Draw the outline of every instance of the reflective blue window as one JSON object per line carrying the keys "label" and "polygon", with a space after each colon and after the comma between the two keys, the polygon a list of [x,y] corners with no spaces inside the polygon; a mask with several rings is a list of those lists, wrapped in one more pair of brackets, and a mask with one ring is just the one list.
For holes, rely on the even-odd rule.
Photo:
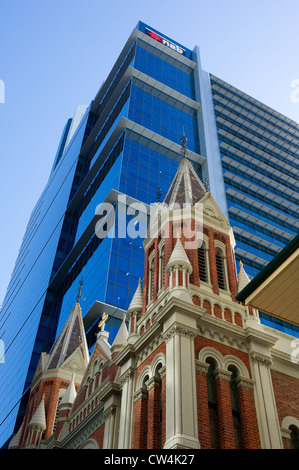
{"label": "reflective blue window", "polygon": [[265,325],[283,332],[292,336],[297,337],[299,338],[299,327],[280,319],[271,316],[263,312],[259,312],[259,316],[261,321],[261,323],[265,324]]}
{"label": "reflective blue window", "polygon": [[193,99],[195,95],[193,79],[193,73],[191,69],[179,62],[164,54],[159,51],[159,55],[158,57],[157,52],[153,47],[145,46],[151,49],[151,52],[142,47],[142,42],[139,42],[140,45],[136,47],[136,53],[134,63],[134,67],[144,73],[179,92]]}
{"label": "reflective blue window", "polygon": [[130,104],[128,116],[129,119],[179,144],[184,131],[187,137],[189,150],[199,153],[199,138],[197,122],[196,111],[181,104],[180,108],[163,100],[144,90],[135,84],[139,83],[136,81],[131,90]]}
{"label": "reflective blue window", "polygon": [[[178,160],[174,160],[173,157],[167,156],[161,152],[157,151],[145,146],[131,138],[127,137],[123,154],[123,163],[120,182],[120,191],[148,204],[153,203],[157,201],[157,191],[160,187],[162,195],[162,201],[165,197],[176,173],[179,163],[180,157],[177,155]],[[199,166],[194,161],[194,167],[201,178],[201,171]]]}

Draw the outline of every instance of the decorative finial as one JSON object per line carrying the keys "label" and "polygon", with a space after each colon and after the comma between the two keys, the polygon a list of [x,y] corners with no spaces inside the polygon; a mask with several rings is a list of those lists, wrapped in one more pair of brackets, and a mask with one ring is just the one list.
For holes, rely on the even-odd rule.
{"label": "decorative finial", "polygon": [[206,192],[209,192],[209,182],[207,178],[205,178],[204,183],[204,185]]}
{"label": "decorative finial", "polygon": [[102,331],[104,330],[105,323],[108,317],[108,316],[109,315],[104,312],[102,315],[100,323],[99,322],[98,326],[101,332]]}
{"label": "decorative finial", "polygon": [[181,138],[181,143],[182,145],[181,150],[181,154],[183,158],[188,158],[187,141],[187,139],[185,135],[184,130],[183,131],[183,136]]}
{"label": "decorative finial", "polygon": [[75,296],[75,297],[77,301],[78,304],[79,302],[83,296],[83,284],[84,286],[83,275],[82,278],[79,282],[79,287]]}
{"label": "decorative finial", "polygon": [[156,193],[158,202],[160,202],[161,196],[162,196],[162,192],[160,187],[159,186]]}

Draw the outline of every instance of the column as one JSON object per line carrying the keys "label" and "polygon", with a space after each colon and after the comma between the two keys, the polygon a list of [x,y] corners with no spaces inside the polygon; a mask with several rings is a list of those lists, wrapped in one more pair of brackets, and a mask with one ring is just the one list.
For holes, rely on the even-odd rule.
{"label": "column", "polygon": [[[166,342],[166,440],[164,448],[169,449],[199,448],[196,398],[195,369],[194,338],[196,334],[196,329],[181,325],[174,322],[164,333],[163,337]],[[168,325],[172,320],[168,320]]]}
{"label": "column", "polygon": [[126,449],[130,448],[131,442],[132,413],[133,391],[133,386],[134,370],[130,368],[123,375],[120,380],[122,386],[121,407],[118,447],[120,449]]}
{"label": "column", "polygon": [[166,366],[164,366],[159,370],[159,374],[161,378],[161,385],[162,405],[162,421],[161,426],[162,424],[161,433],[161,448],[164,448],[164,446],[166,439]]}
{"label": "column", "polygon": [[271,357],[253,352],[250,356],[252,368],[252,375],[256,385],[256,400],[258,412],[258,419],[260,430],[262,448],[269,449],[281,449],[283,446],[280,429],[276,406],[270,371],[270,367],[272,363]]}
{"label": "column", "polygon": [[116,424],[116,416],[117,410],[115,406],[111,405],[108,409],[104,411],[104,416],[105,426],[103,444],[103,449],[111,449],[115,448],[115,444]]}

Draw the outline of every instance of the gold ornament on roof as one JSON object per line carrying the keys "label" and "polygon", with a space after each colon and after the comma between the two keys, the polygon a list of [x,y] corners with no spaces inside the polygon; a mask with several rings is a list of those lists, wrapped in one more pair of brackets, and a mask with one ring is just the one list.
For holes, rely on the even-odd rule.
{"label": "gold ornament on roof", "polygon": [[108,316],[109,315],[104,312],[102,315],[101,320],[98,325],[98,326],[101,332],[102,331],[104,330],[105,323],[108,317]]}

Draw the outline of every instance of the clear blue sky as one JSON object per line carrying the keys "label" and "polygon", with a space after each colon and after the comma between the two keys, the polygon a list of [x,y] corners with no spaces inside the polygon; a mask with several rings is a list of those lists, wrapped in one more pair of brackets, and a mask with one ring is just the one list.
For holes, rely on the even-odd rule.
{"label": "clear blue sky", "polygon": [[78,104],[89,104],[108,74],[129,35],[139,20],[143,21],[191,49],[196,45],[200,46],[202,66],[205,70],[211,72],[245,92],[298,122],[299,118],[299,103],[291,101],[291,83],[299,77],[299,0],[163,0],[2,0],[0,4],[0,79],[5,83],[5,102],[0,104],[0,304],[4,297],[30,214],[47,181],[62,130],[67,119],[72,116]]}

